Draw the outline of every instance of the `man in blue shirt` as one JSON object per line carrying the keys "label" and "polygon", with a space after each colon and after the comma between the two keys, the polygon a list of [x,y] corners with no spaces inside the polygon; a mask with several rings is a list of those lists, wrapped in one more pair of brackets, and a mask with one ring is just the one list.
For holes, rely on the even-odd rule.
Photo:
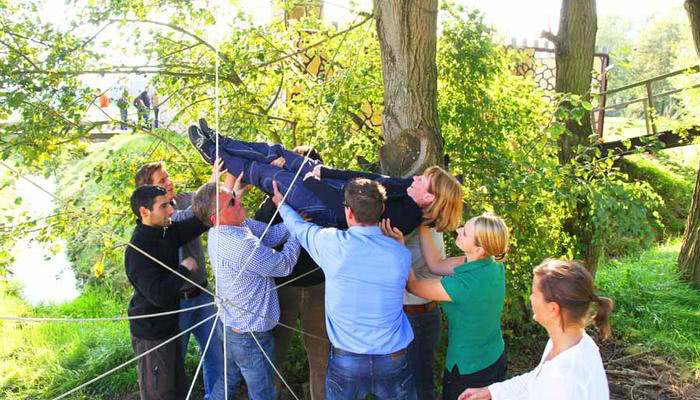
{"label": "man in blue shirt", "polygon": [[326,399],[357,399],[372,394],[378,398],[416,399],[414,379],[407,363],[406,349],[414,337],[408,320],[403,310],[403,295],[411,265],[411,252],[393,239],[383,235],[378,224],[383,211],[386,194],[384,187],[375,181],[357,177],[346,184],[344,190],[344,211],[349,228],[346,232],[335,228],[323,228],[305,221],[287,204],[280,205],[282,197],[275,182],[273,200],[278,207],[290,234],[298,240],[325,273],[326,279],[325,307],[327,332],[332,345],[326,376]]}

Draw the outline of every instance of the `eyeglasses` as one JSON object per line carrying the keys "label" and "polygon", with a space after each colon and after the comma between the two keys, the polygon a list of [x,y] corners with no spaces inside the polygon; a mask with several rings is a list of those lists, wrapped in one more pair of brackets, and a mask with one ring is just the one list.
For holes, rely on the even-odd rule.
{"label": "eyeglasses", "polygon": [[[224,208],[229,207],[235,207],[236,200],[236,196],[234,191],[231,191],[230,195],[232,196],[230,198],[226,205],[217,211],[221,212]],[[216,212],[215,212],[210,215],[212,215],[216,214]]]}

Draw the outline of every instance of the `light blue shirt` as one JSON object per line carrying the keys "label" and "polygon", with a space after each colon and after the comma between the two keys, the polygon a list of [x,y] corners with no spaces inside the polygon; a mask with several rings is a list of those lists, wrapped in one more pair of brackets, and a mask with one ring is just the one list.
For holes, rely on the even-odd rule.
{"label": "light blue shirt", "polygon": [[327,332],[331,343],[337,348],[359,354],[389,354],[406,348],[414,338],[411,326],[403,310],[403,296],[411,265],[411,254],[408,249],[393,239],[382,234],[379,226],[354,226],[345,231],[332,228],[323,228],[305,221],[289,206],[281,205],[280,213],[290,234],[298,240],[325,273],[326,280],[325,303]]}

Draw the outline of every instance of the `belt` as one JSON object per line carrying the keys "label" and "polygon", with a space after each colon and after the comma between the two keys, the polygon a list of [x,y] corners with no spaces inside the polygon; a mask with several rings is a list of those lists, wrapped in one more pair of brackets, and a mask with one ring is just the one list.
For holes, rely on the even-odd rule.
{"label": "belt", "polygon": [[407,347],[405,348],[389,354],[361,354],[355,353],[340,349],[334,346],[331,346],[334,354],[339,355],[361,356],[372,357],[386,357],[397,358],[405,356],[407,352]]}
{"label": "belt", "polygon": [[403,309],[405,313],[410,314],[422,313],[433,310],[437,306],[437,302],[433,301],[430,302],[425,304],[417,305],[403,305]]}
{"label": "belt", "polygon": [[195,287],[187,291],[181,292],[180,295],[181,298],[187,300],[194,298],[198,296],[202,293],[202,291],[199,287]]}

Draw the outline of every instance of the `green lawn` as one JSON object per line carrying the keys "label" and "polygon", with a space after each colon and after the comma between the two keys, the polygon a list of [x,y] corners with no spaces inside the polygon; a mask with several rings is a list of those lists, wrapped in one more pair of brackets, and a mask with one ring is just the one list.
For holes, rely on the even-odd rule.
{"label": "green lawn", "polygon": [[677,240],[671,243],[643,252],[637,256],[609,261],[599,269],[596,280],[601,293],[612,298],[616,302],[612,316],[614,335],[629,345],[638,345],[675,358],[695,371],[695,375],[700,374],[700,292],[692,288],[686,283],[680,280],[676,267],[676,262],[681,243]]}

